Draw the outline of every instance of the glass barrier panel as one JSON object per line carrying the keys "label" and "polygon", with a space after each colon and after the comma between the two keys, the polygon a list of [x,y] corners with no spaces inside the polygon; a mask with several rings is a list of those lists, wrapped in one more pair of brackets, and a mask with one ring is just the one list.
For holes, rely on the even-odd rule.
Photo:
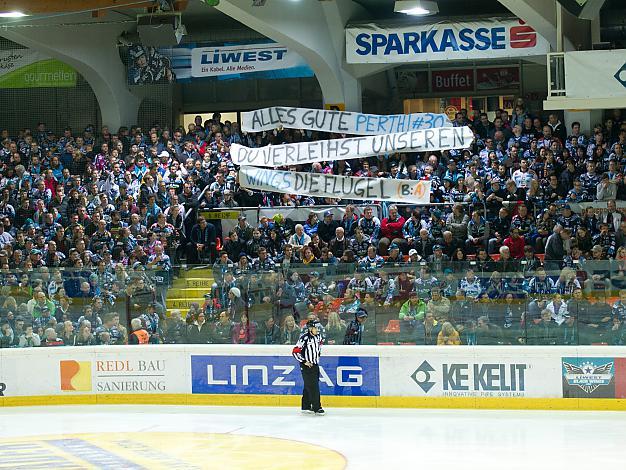
{"label": "glass barrier panel", "polygon": [[143,264],[71,268],[49,267],[1,271],[0,304],[0,347],[24,347],[137,343],[135,330],[147,332],[140,342],[180,344],[294,344],[310,319],[319,321],[326,344],[346,345],[623,345],[626,340],[626,278],[619,262],[602,260],[577,263],[562,267],[561,263],[537,260],[506,260],[499,258],[449,260],[432,256],[428,261],[376,256],[358,262],[345,258],[309,263],[242,258],[237,264],[227,260],[213,264],[173,266],[169,269],[155,269]]}

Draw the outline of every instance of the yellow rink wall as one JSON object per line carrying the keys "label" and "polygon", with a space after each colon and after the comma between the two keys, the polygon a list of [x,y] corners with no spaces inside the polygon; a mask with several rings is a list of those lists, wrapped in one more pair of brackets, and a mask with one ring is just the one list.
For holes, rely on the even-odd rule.
{"label": "yellow rink wall", "polygon": [[[320,383],[325,407],[516,409],[539,410],[626,410],[626,350],[616,347],[508,347],[328,346],[323,349],[322,375]],[[115,404],[246,406],[278,406],[299,407],[301,384],[297,362],[291,356],[291,346],[187,345],[9,349],[0,350],[0,406]]]}
{"label": "yellow rink wall", "polygon": [[[517,399],[509,398],[473,398],[389,397],[348,397],[324,396],[322,400],[324,406],[332,408],[404,408],[427,409],[474,409],[543,410],[626,411],[626,399],[575,399],[553,398],[544,399],[530,398]],[[268,395],[214,395],[204,396],[181,394],[142,394],[128,395],[116,394],[98,395],[93,394],[77,396],[60,396],[56,395],[27,397],[8,397],[0,398],[0,406],[12,407],[21,406],[82,405],[121,405],[128,404],[157,405],[230,406],[271,406],[298,407],[300,403],[300,396]]]}

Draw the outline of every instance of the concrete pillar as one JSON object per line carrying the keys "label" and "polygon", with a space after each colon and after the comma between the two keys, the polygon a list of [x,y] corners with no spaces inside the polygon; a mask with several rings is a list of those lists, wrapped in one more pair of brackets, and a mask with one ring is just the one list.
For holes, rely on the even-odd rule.
{"label": "concrete pillar", "polygon": [[[573,41],[571,36],[575,35],[578,36],[581,28],[588,30],[588,22],[581,20],[577,20],[570,14],[561,10],[561,6],[554,0],[498,0],[503,5],[519,18],[526,22],[531,26],[550,43],[552,51],[567,51],[576,50],[575,44],[580,43],[580,38],[576,37]],[[561,21],[561,25],[557,28],[558,19],[557,12],[561,19],[566,18],[566,22]],[[572,27],[572,22],[576,23],[577,27]]]}
{"label": "concrete pillar", "polygon": [[581,131],[587,135],[592,135],[593,127],[597,124],[602,123],[603,115],[603,110],[565,110],[564,111],[564,123],[566,124],[569,136],[572,122],[580,122],[581,126]]}
{"label": "concrete pillar", "polygon": [[283,45],[302,56],[313,70],[322,90],[324,102],[328,104],[345,103],[347,111],[362,111],[362,97],[361,78],[386,68],[378,65],[362,67],[354,67],[345,63],[344,58],[345,43],[344,34],[345,25],[354,13],[362,7],[350,0],[310,1],[291,2],[279,1],[269,1],[262,7],[253,7],[251,0],[222,0],[217,9],[265,36]]}
{"label": "concrete pillar", "polygon": [[115,132],[121,125],[131,125],[136,122],[140,99],[131,93],[128,88],[125,68],[120,59],[116,40],[126,27],[122,24],[99,24],[97,25],[47,26],[7,29],[2,32],[2,36],[30,48],[38,50],[72,66],[85,78],[92,88],[99,103],[103,124]]}

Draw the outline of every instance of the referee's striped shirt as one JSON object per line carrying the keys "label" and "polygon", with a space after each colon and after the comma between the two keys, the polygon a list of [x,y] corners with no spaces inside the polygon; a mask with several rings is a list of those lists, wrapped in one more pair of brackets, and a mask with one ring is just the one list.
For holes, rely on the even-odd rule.
{"label": "referee's striped shirt", "polygon": [[292,351],[293,357],[301,363],[309,362],[313,364],[319,364],[321,348],[321,342],[322,340],[321,335],[312,335],[307,331],[301,335]]}

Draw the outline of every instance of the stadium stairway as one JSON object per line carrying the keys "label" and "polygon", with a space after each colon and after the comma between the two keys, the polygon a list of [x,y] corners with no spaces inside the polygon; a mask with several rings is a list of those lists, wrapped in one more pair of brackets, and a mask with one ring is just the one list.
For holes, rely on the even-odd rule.
{"label": "stadium stairway", "polygon": [[168,291],[166,305],[168,317],[174,309],[180,310],[184,318],[191,304],[195,302],[202,306],[204,302],[204,294],[211,292],[211,287],[214,281],[212,272],[212,268],[203,268],[181,269],[177,277]]}

